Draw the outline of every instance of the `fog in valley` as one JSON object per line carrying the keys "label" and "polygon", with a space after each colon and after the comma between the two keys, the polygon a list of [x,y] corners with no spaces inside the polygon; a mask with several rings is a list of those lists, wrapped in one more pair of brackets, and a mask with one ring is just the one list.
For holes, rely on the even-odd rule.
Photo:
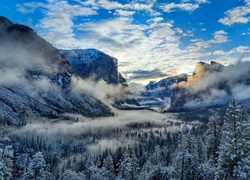
{"label": "fog in valley", "polygon": [[64,114],[72,120],[49,120],[44,118],[33,120],[35,119],[28,119],[26,125],[10,133],[9,135],[20,136],[24,134],[28,134],[42,137],[52,142],[62,138],[64,142],[70,141],[76,143],[81,143],[86,145],[86,151],[99,154],[106,149],[110,149],[114,151],[119,147],[123,147],[132,146],[138,142],[138,134],[143,136],[145,132],[149,133],[153,133],[158,136],[165,136],[169,133],[176,133],[188,130],[201,124],[200,121],[184,122],[178,119],[178,114],[172,113],[164,114],[147,110],[131,110],[127,111],[123,110],[116,110],[114,116],[108,117],[90,118],[79,115],[71,114]]}

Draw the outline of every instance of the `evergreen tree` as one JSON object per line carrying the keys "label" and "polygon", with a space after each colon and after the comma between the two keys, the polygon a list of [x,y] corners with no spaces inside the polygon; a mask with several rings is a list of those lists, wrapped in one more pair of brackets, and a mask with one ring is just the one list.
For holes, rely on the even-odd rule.
{"label": "evergreen tree", "polygon": [[122,156],[122,159],[120,160],[118,173],[118,177],[119,179],[123,179],[127,180],[131,179],[132,164],[130,156],[128,153],[128,152],[125,151]]}
{"label": "evergreen tree", "polygon": [[132,150],[131,157],[131,174],[130,172],[131,180],[133,180],[138,179],[139,175],[139,171],[140,169],[139,164],[139,160],[137,158],[134,150]]}
{"label": "evergreen tree", "polygon": [[102,179],[102,172],[100,168],[98,167],[100,164],[98,160],[95,160],[93,155],[92,153],[88,155],[87,158],[86,162],[86,166],[85,166],[86,168],[84,172],[85,176],[86,174],[86,179],[90,180],[95,179]]}
{"label": "evergreen tree", "polygon": [[196,179],[198,175],[198,169],[197,160],[196,158],[197,152],[195,148],[194,137],[189,133],[185,134],[180,135],[180,139],[177,150],[177,155],[175,161],[174,159],[175,177],[181,180],[192,179]]}
{"label": "evergreen tree", "polygon": [[53,179],[53,176],[47,170],[47,166],[45,162],[44,157],[42,153],[43,152],[37,152],[37,153],[33,155],[29,163],[28,168],[28,178],[31,179],[37,180],[48,179]]}
{"label": "evergreen tree", "polygon": [[9,171],[7,166],[2,157],[0,155],[0,180],[7,180],[11,179],[12,175]]}
{"label": "evergreen tree", "polygon": [[217,179],[246,179],[250,179],[250,143],[249,136],[250,138],[249,130],[248,126],[245,126],[246,122],[243,118],[242,111],[240,107],[235,105],[237,104],[233,98],[229,104],[229,106],[227,110],[226,115],[225,121],[223,127],[222,141],[221,142],[218,162],[217,173],[216,175]]}
{"label": "evergreen tree", "polygon": [[108,156],[104,159],[102,171],[103,171],[103,175],[105,179],[110,180],[115,179],[114,168],[114,164],[112,156],[109,153]]}
{"label": "evergreen tree", "polygon": [[62,175],[62,176],[61,180],[84,180],[85,178],[84,174],[80,172],[78,173],[72,170],[66,170]]}
{"label": "evergreen tree", "polygon": [[214,112],[212,116],[209,119],[209,121],[207,125],[208,127],[208,129],[205,133],[206,140],[207,158],[213,160],[216,165],[218,161],[218,155],[219,147],[221,139],[222,134],[221,131],[221,122],[220,118],[218,114]]}

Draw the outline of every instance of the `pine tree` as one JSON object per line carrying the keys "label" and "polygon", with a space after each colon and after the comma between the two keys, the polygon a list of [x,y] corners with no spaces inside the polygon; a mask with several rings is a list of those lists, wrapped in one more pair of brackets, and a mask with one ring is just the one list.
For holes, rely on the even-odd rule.
{"label": "pine tree", "polygon": [[128,180],[131,179],[131,175],[130,175],[132,170],[132,166],[131,166],[132,164],[130,156],[128,153],[128,152],[125,151],[122,156],[122,159],[120,160],[118,174],[118,178],[120,179],[124,179]]}
{"label": "pine tree", "polygon": [[37,153],[33,155],[29,163],[28,168],[28,178],[37,180],[48,179],[53,179],[53,176],[48,172],[46,163],[45,162],[44,157],[42,153],[43,152],[37,152]]}
{"label": "pine tree", "polygon": [[194,143],[194,137],[189,133],[187,134],[183,134],[181,135],[177,150],[177,155],[175,161],[174,159],[175,177],[181,180],[190,179],[196,179],[198,172],[197,165],[197,161],[196,157],[197,153]]}
{"label": "pine tree", "polygon": [[100,168],[98,167],[100,163],[99,162],[97,159],[96,161],[93,154],[89,154],[87,157],[85,168],[86,166],[86,168],[84,172],[84,173],[86,177],[86,179],[92,180],[93,179],[102,179],[102,172]]}
{"label": "pine tree", "polygon": [[105,179],[110,180],[115,179],[114,168],[114,164],[112,156],[109,153],[108,156],[104,159],[102,171],[103,171],[103,175]]}
{"label": "pine tree", "polygon": [[219,116],[217,113],[213,112],[213,114],[209,119],[209,121],[207,125],[208,127],[208,129],[205,133],[206,140],[207,158],[213,160],[213,161],[216,165],[218,161],[218,152],[221,139],[222,134],[221,131],[221,121]]}
{"label": "pine tree", "polygon": [[227,110],[226,115],[225,121],[223,127],[222,141],[221,142],[218,162],[217,173],[216,175],[217,179],[250,179],[250,143],[249,136],[250,136],[248,127],[244,125],[245,121],[243,118],[242,111],[240,107],[235,105],[237,104],[233,98],[229,104],[229,106]]}
{"label": "pine tree", "polygon": [[65,180],[81,180],[85,179],[85,178],[84,174],[80,172],[78,173],[72,170],[67,170],[62,174],[62,178],[60,179]]}
{"label": "pine tree", "polygon": [[134,150],[132,150],[131,157],[131,171],[130,176],[131,174],[131,180],[133,180],[138,179],[139,175],[139,168],[140,170],[139,165],[139,160],[137,158]]}
{"label": "pine tree", "polygon": [[6,180],[11,179],[12,174],[10,173],[6,164],[1,156],[0,157],[0,180]]}

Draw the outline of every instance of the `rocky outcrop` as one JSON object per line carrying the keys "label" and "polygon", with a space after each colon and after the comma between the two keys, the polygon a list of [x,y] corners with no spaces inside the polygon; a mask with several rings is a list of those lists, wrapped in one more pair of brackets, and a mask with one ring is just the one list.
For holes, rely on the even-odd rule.
{"label": "rocky outcrop", "polygon": [[97,82],[103,79],[107,84],[115,86],[119,86],[120,93],[115,97],[115,101],[113,103],[114,106],[120,109],[133,109],[140,108],[140,104],[138,102],[129,90],[128,85],[125,78],[119,73],[118,68],[118,60],[115,58],[95,49],[84,49],[80,50],[59,50],[60,54],[64,56],[69,62],[72,67],[73,72],[77,75],[84,79],[91,79]]}
{"label": "rocky outcrop", "polygon": [[151,82],[145,86],[145,90],[141,92],[138,99],[139,103],[147,107],[152,107],[164,108],[164,107],[169,105],[170,98],[171,98],[174,91],[176,87],[176,83],[177,84],[182,81],[186,81],[187,77],[186,73],[181,75],[165,78],[157,82],[153,81],[149,81]]}
{"label": "rocky outcrop", "polygon": [[191,76],[188,76],[187,81],[181,82],[178,85],[176,89],[175,89],[171,98],[171,102],[170,107],[167,111],[184,111],[196,109],[202,109],[213,106],[221,106],[227,104],[230,98],[234,97],[240,99],[249,98],[247,94],[244,94],[244,89],[249,88],[250,70],[250,62],[238,62],[237,64],[231,65],[226,67],[218,63],[212,61],[211,64],[209,64],[202,62],[197,63],[193,73]]}
{"label": "rocky outcrop", "polygon": [[[37,119],[42,117],[52,119],[68,119],[66,113],[79,114],[85,116],[92,117],[109,116],[113,114],[108,106],[95,97],[83,92],[75,92],[71,85],[72,76],[75,72],[65,57],[60,54],[58,50],[49,43],[39,36],[30,28],[26,26],[13,23],[4,17],[0,17],[0,67],[1,71],[0,84],[0,124],[19,125],[24,124],[28,118]],[[98,68],[97,66],[93,66],[92,68]],[[92,69],[93,74],[96,70]],[[97,75],[101,77],[102,73]]]}

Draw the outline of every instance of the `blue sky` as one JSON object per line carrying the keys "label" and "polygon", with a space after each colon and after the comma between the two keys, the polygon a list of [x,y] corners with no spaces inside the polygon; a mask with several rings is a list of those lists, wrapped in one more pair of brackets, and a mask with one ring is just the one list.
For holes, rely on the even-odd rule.
{"label": "blue sky", "polygon": [[130,81],[146,83],[151,80],[181,73],[192,73],[196,62],[201,61],[209,62],[213,60],[221,63],[227,65],[235,63],[240,59],[246,61],[250,61],[250,0],[135,0],[122,0],[118,1],[112,0],[49,0],[31,1],[9,0],[0,2],[0,15],[4,16],[16,23],[20,23],[30,26],[41,36],[58,48],[66,49],[81,48],[96,48],[119,59],[119,69],[124,76]]}

